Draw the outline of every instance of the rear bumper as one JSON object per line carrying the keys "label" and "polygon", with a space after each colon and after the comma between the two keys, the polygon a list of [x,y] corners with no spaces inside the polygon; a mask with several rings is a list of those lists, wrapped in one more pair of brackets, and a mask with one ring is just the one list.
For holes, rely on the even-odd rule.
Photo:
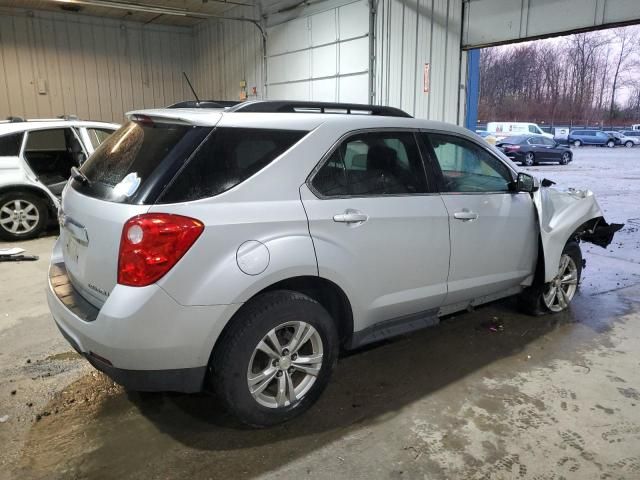
{"label": "rear bumper", "polygon": [[116,382],[132,390],[194,392],[201,390],[210,355],[220,332],[240,305],[185,306],[179,304],[157,285],[139,288],[116,285],[102,308],[97,309],[80,297],[70,284],[65,285],[64,275],[66,271],[56,243],[49,273],[47,296],[49,307],[56,324],[68,342],[96,368],[107,374]]}

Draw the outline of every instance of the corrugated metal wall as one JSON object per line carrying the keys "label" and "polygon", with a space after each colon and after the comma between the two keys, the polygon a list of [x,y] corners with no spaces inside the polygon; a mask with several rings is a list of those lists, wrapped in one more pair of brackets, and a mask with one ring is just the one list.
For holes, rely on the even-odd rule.
{"label": "corrugated metal wall", "polygon": [[[398,107],[417,117],[456,123],[463,119],[464,101],[464,90],[460,90],[466,81],[466,73],[461,75],[462,60],[460,48],[461,40],[462,0],[379,0],[376,19],[376,75],[374,85],[375,103]],[[429,64],[428,92],[424,91],[425,64]]]}
{"label": "corrugated metal wall", "polygon": [[[139,23],[117,21],[73,14],[41,12],[27,13],[1,11],[0,19],[0,117],[14,115],[35,118],[44,118],[65,114],[76,114],[82,118],[121,122],[124,112],[132,109],[164,106],[191,96],[182,78],[182,70],[191,74],[194,59],[191,29],[182,27],[146,26]],[[38,93],[42,86],[47,93]]]}
{"label": "corrugated metal wall", "polygon": [[[264,98],[264,85],[262,65],[263,52],[262,37],[257,27],[249,22],[214,19],[200,23],[194,28],[194,52],[195,58],[193,82],[198,94],[202,99],[239,100],[240,88],[240,80],[246,80],[247,91],[250,95],[253,87],[257,88],[257,96],[248,98]],[[227,15],[242,17],[258,18],[259,14],[255,9],[240,7],[228,10]]]}

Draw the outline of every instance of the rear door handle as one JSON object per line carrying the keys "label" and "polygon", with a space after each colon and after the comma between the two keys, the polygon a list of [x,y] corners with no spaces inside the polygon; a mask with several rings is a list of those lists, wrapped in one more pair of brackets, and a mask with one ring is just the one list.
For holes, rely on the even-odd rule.
{"label": "rear door handle", "polygon": [[460,212],[455,212],[454,214],[454,218],[464,221],[471,221],[476,219],[480,216],[477,213],[464,209]]}
{"label": "rear door handle", "polygon": [[364,222],[368,220],[368,216],[367,215],[357,211],[348,210],[341,214],[337,214],[333,216],[333,220],[336,222],[352,224],[355,223],[360,223]]}

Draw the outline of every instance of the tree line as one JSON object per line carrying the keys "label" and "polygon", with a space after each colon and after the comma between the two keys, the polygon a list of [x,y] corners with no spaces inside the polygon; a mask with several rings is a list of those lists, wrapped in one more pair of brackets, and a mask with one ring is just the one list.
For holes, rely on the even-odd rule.
{"label": "tree line", "polygon": [[529,121],[548,124],[617,125],[640,123],[640,27],[634,26],[572,35],[561,39],[554,39],[509,46],[482,49],[480,59],[480,88],[479,121],[486,122],[494,120],[513,121]]}

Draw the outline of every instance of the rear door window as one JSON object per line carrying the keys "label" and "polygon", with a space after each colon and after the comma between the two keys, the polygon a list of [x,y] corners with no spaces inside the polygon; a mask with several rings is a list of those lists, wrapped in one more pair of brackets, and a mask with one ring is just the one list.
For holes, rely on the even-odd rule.
{"label": "rear door window", "polygon": [[56,194],[66,182],[70,175],[71,168],[79,165],[85,160],[85,152],[77,137],[71,128],[57,128],[53,129],[32,130],[28,132],[24,153],[24,157],[31,168],[41,182],[50,187],[56,186]]}
{"label": "rear door window", "polygon": [[0,137],[0,156],[19,156],[23,138],[23,132],[17,133]]}
{"label": "rear door window", "polygon": [[87,128],[86,130],[89,138],[94,150],[98,148],[110,135],[114,133],[114,130],[97,128]]}
{"label": "rear door window", "polygon": [[306,135],[307,131],[238,128],[220,127],[214,130],[198,149],[159,199],[159,203],[172,203],[196,200],[217,195],[234,187],[261,170],[286,151]]}

